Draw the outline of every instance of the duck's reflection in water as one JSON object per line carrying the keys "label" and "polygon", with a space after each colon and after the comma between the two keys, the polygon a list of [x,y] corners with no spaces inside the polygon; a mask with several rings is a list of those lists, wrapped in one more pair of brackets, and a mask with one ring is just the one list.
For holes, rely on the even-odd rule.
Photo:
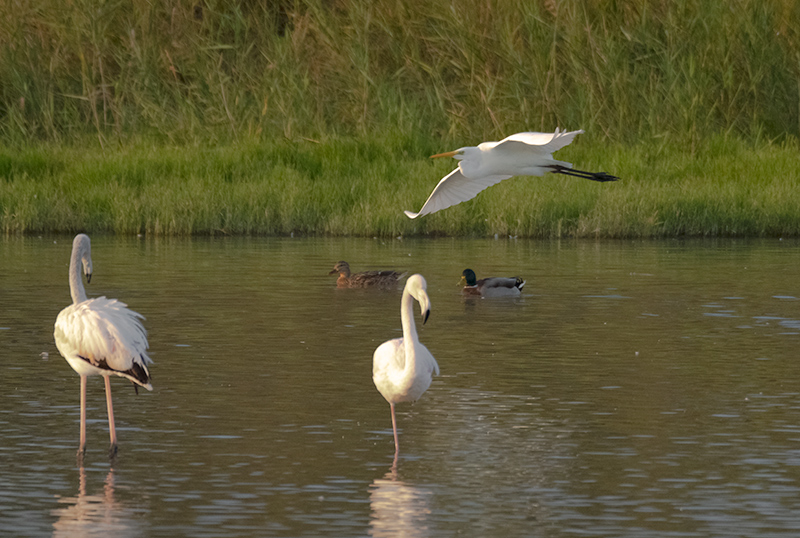
{"label": "duck's reflection in water", "polygon": [[114,469],[110,469],[104,481],[102,493],[87,495],[86,490],[86,472],[83,466],[79,468],[79,487],[77,497],[61,497],[57,502],[62,506],[53,510],[51,514],[59,519],[53,524],[53,537],[63,538],[82,537],[117,537],[121,538],[143,536],[145,532],[140,525],[141,519],[136,518],[133,510],[126,508],[122,503],[115,501]]}
{"label": "duck's reflection in water", "polygon": [[432,495],[432,491],[417,486],[413,486],[398,479],[395,467],[382,478],[375,479],[370,487],[370,501],[372,513],[372,518],[370,524],[370,535],[374,537],[400,537],[421,538],[430,536],[431,532],[428,525],[428,517],[431,513],[430,502]]}

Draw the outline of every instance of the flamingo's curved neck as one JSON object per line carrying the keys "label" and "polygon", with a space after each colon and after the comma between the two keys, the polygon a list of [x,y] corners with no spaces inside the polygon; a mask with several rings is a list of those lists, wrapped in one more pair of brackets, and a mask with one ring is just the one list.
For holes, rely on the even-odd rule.
{"label": "flamingo's curved neck", "polygon": [[69,275],[70,291],[73,302],[74,305],[87,300],[84,286],[81,275],[82,257],[84,249],[83,244],[73,246],[70,263]]}
{"label": "flamingo's curved neck", "polygon": [[404,290],[401,303],[401,319],[403,334],[403,343],[405,350],[405,359],[404,370],[407,371],[415,367],[415,346],[418,341],[418,337],[415,324],[413,311],[414,303],[414,297],[406,290]]}

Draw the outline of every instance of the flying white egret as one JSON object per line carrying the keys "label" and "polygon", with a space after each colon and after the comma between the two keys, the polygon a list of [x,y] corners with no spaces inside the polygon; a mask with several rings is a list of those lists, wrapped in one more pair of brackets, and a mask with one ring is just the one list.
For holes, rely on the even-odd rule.
{"label": "flying white egret", "polygon": [[465,269],[462,273],[462,277],[461,282],[464,287],[462,289],[462,294],[466,296],[500,297],[505,296],[519,296],[526,282],[521,277],[512,277],[508,278],[500,277],[491,277],[478,280],[473,270],[469,269]]}
{"label": "flying white egret", "polygon": [[416,401],[430,386],[433,373],[439,375],[439,367],[435,359],[426,347],[419,342],[413,315],[413,298],[420,303],[423,325],[430,314],[430,303],[426,290],[427,285],[423,275],[413,274],[406,282],[401,301],[401,318],[403,337],[386,341],[375,350],[373,358],[373,380],[378,390],[390,404],[395,447],[395,464],[396,464],[399,448],[395,412],[395,403]]}
{"label": "flying white egret", "polygon": [[152,362],[147,353],[148,343],[145,329],[140,321],[143,317],[118,300],[102,297],[87,299],[79,268],[82,264],[88,283],[91,279],[92,269],[90,238],[83,233],[74,238],[69,271],[70,294],[74,303],[60,312],[55,323],[55,343],[60,353],[80,376],[81,383],[80,410],[80,437],[79,458],[84,454],[86,442],[86,390],[87,376],[100,375],[104,377],[110,434],[110,455],[116,454],[117,444],[109,376],[115,375],[127,378],[134,384],[152,390],[147,364]]}
{"label": "flying white egret", "polygon": [[452,157],[459,161],[458,167],[439,182],[419,212],[404,211],[408,218],[413,218],[435,212],[474,198],[479,192],[504,180],[520,175],[541,176],[549,172],[565,174],[601,182],[616,181],[618,177],[602,172],[589,172],[573,169],[571,163],[553,159],[552,153],[571,143],[575,135],[583,133],[583,130],[569,132],[561,131],[557,128],[554,133],[524,132],[512,135],[498,142],[484,142],[475,147],[469,146],[452,151],[431,156],[431,158]]}

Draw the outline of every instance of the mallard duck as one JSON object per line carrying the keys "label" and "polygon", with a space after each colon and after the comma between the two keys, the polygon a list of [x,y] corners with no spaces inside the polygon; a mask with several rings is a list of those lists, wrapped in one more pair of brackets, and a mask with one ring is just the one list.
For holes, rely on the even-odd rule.
{"label": "mallard duck", "polygon": [[519,277],[512,277],[508,278],[500,277],[493,277],[477,280],[474,271],[470,269],[465,269],[462,274],[461,283],[463,286],[462,293],[467,296],[499,297],[500,296],[519,296],[526,282]]}
{"label": "mallard duck", "polygon": [[333,274],[340,273],[337,282],[337,288],[368,288],[373,287],[387,289],[394,288],[397,284],[398,280],[405,276],[407,273],[399,273],[393,270],[373,271],[366,271],[352,274],[348,263],[344,261],[340,261],[335,264],[333,269],[329,274]]}

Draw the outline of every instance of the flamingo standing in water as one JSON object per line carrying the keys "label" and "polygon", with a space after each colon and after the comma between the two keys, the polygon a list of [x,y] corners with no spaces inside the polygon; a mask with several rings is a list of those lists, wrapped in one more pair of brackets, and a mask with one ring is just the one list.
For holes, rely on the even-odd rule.
{"label": "flamingo standing in water", "polygon": [[104,377],[110,434],[110,456],[117,452],[117,442],[109,377],[115,375],[126,378],[132,382],[138,394],[138,385],[152,391],[147,365],[152,362],[147,353],[148,344],[145,330],[140,320],[143,316],[127,308],[126,304],[114,299],[102,297],[87,299],[80,272],[81,263],[89,283],[91,279],[92,269],[90,238],[83,233],[74,237],[69,273],[70,291],[73,303],[61,311],[56,319],[54,336],[56,345],[60,353],[80,376],[81,383],[80,410],[80,444],[78,452],[79,459],[84,455],[86,442],[86,390],[87,376],[100,375]]}
{"label": "flamingo standing in water", "polygon": [[426,347],[419,342],[413,315],[413,299],[419,301],[424,325],[430,313],[430,303],[426,290],[426,281],[421,275],[415,274],[408,278],[401,298],[401,318],[403,337],[386,341],[375,350],[373,358],[373,380],[378,390],[390,404],[395,447],[394,465],[396,466],[399,449],[395,410],[395,403],[416,401],[430,386],[433,373],[439,375],[439,367],[435,359]]}

